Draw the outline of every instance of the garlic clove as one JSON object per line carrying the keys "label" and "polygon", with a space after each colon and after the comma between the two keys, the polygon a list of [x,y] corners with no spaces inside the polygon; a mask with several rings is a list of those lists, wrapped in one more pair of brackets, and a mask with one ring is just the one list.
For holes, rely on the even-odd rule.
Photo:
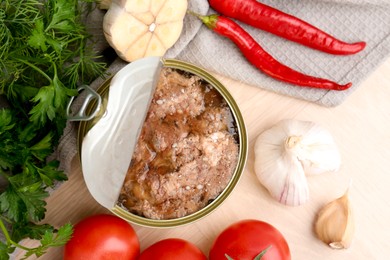
{"label": "garlic clove", "polygon": [[173,22],[171,23],[161,24],[161,25],[157,27],[155,31],[156,35],[159,35],[158,39],[159,38],[164,46],[173,46],[173,45],[176,41],[175,35],[177,35],[181,33],[183,27],[183,23],[179,22]]}
{"label": "garlic clove", "polygon": [[128,47],[124,53],[124,56],[126,59],[133,60],[133,61],[141,58],[145,56],[145,52],[147,51],[147,46],[149,46],[149,43],[153,36],[150,32],[146,32],[146,33],[137,39]]}
{"label": "garlic clove", "polygon": [[294,120],[283,120],[266,130],[257,137],[254,149],[255,153],[255,172],[259,180],[267,189],[273,197],[283,204],[294,206],[302,205],[308,201],[309,193],[306,175],[313,174],[317,174],[337,170],[341,162],[340,155],[332,137],[329,132],[319,125],[313,122]]}
{"label": "garlic clove", "polygon": [[[155,23],[160,24],[168,23],[178,21],[182,22],[183,18],[185,15],[187,11],[187,4],[188,6],[187,0],[174,1],[172,0],[166,0],[164,4],[157,14]],[[176,19],[177,16],[180,19]]]}
{"label": "garlic clove", "polygon": [[[125,8],[126,12],[140,13],[144,13],[149,11],[150,9],[150,0],[119,0],[119,1],[124,8]],[[118,2],[118,0],[115,0],[113,1]]]}
{"label": "garlic clove", "polygon": [[299,163],[296,159],[289,157],[283,157],[283,162],[278,163],[279,167],[277,171],[286,177],[278,183],[279,187],[275,189],[274,183],[278,182],[276,181],[277,176],[273,175],[275,179],[263,180],[263,183],[268,183],[267,187],[273,187],[268,189],[271,195],[281,203],[291,206],[298,206],[306,203],[309,197],[309,191],[307,181],[303,170]]}
{"label": "garlic clove", "polygon": [[[166,0],[151,0],[150,9],[151,7],[151,11],[155,17],[156,16],[157,16],[159,12],[165,3]],[[187,3],[187,0],[186,1]]]}
{"label": "garlic clove", "polygon": [[341,249],[348,248],[352,241],[355,229],[355,225],[347,191],[343,196],[331,202],[326,205],[319,211],[315,224],[315,232],[319,239],[334,249]]}
{"label": "garlic clove", "polygon": [[162,56],[165,52],[164,44],[161,42],[159,38],[154,35],[153,35],[151,39],[149,40],[147,50],[146,48],[145,56]]}
{"label": "garlic clove", "polygon": [[306,175],[310,175],[319,174],[327,172],[334,172],[340,169],[341,161],[341,156],[338,149],[336,144],[332,136],[328,130],[317,124],[313,123],[310,127],[310,130],[305,133],[303,138],[300,143],[301,147],[301,154],[300,159],[304,168]]}
{"label": "garlic clove", "polygon": [[149,25],[148,29],[152,23],[153,23],[155,19],[152,13],[150,12],[144,12],[140,13],[134,13],[133,16],[140,21],[145,25]]}
{"label": "garlic clove", "polygon": [[[128,16],[124,11],[117,6],[114,6],[110,8],[118,8],[118,12],[108,12],[104,18],[106,21],[103,25],[104,32],[107,39],[109,39],[114,42],[119,56],[123,56],[128,46],[132,46],[140,37],[148,32],[148,27],[132,16]],[[128,35],[128,37],[121,37],[121,39],[118,38],[119,35]],[[122,24],[126,24],[128,26],[122,26]]]}

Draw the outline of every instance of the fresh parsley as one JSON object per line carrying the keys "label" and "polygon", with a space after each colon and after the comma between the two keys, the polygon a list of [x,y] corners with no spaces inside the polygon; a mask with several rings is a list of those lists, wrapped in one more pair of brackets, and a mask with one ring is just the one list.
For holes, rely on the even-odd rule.
{"label": "fresh parsley", "polygon": [[[105,64],[95,52],[81,17],[92,0],[2,0],[0,4],[0,95],[5,96],[10,106],[9,108],[0,108],[0,176],[6,183],[6,187],[0,191],[0,228],[6,240],[0,242],[0,259],[8,259],[10,254],[17,248],[27,251],[25,257],[33,255],[40,256],[50,247],[64,245],[72,234],[72,227],[69,223],[57,229],[48,224],[36,224],[45,218],[45,199],[49,196],[48,188],[67,179],[66,175],[58,169],[58,161],[48,161],[62,134],[66,123],[66,106],[70,98],[78,93],[77,89],[79,85],[88,84],[96,78],[103,75]],[[18,243],[25,238],[40,240],[40,245],[35,248],[26,248]]]}

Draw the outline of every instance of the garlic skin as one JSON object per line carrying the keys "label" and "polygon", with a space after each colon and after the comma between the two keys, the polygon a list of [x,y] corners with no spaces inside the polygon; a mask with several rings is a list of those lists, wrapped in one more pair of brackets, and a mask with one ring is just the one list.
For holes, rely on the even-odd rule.
{"label": "garlic skin", "polygon": [[352,241],[355,229],[355,225],[351,208],[350,203],[348,197],[348,191],[343,196],[329,203],[322,208],[317,215],[317,219],[315,223],[315,232],[319,239],[334,249],[345,249],[349,247]]}
{"label": "garlic skin", "polygon": [[103,19],[103,29],[105,37],[110,46],[115,50],[119,57],[126,61],[130,62],[144,57],[153,56],[163,56],[169,48],[173,46],[180,37],[183,27],[183,22],[187,9],[188,4],[187,0],[112,0],[111,3],[102,0],[100,9],[109,6],[109,8]]}
{"label": "garlic skin", "polygon": [[108,10],[112,2],[112,0],[98,0],[97,3],[99,9],[104,10]]}
{"label": "garlic skin", "polygon": [[309,190],[306,175],[312,175],[336,171],[339,169],[341,162],[340,154],[331,134],[323,127],[313,122],[290,119],[286,119],[281,121],[269,129],[260,134],[256,140],[254,149],[255,155],[255,172],[260,182],[265,186],[272,196],[281,203],[291,206],[298,206],[307,202],[309,197]]}

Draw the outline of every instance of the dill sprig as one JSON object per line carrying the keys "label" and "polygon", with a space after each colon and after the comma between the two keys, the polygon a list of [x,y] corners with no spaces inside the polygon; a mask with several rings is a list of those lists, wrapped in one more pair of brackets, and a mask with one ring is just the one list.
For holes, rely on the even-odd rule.
{"label": "dill sprig", "polygon": [[[75,0],[48,0],[44,1],[28,0],[24,1],[14,0],[6,0],[1,3],[0,20],[0,92],[6,95],[8,99],[15,107],[19,107],[20,103],[24,103],[20,109],[25,113],[27,109],[30,120],[43,126],[49,121],[55,121],[60,134],[65,118],[65,112],[63,104],[67,102],[70,96],[77,94],[75,90],[80,84],[87,84],[101,74],[104,69],[104,63],[98,61],[99,57],[90,47],[89,37],[84,26],[81,22],[81,12],[79,3]],[[41,108],[47,108],[50,112],[41,111]]]}

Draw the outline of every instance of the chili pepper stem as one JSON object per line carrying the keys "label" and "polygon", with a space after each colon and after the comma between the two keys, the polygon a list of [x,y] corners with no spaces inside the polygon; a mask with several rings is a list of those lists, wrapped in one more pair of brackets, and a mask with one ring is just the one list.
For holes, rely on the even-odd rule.
{"label": "chili pepper stem", "polygon": [[207,16],[199,14],[190,10],[187,10],[187,14],[188,13],[192,15],[193,15],[199,19],[210,29],[212,29],[216,27],[217,19],[218,19],[218,15],[216,14],[214,14]]}

